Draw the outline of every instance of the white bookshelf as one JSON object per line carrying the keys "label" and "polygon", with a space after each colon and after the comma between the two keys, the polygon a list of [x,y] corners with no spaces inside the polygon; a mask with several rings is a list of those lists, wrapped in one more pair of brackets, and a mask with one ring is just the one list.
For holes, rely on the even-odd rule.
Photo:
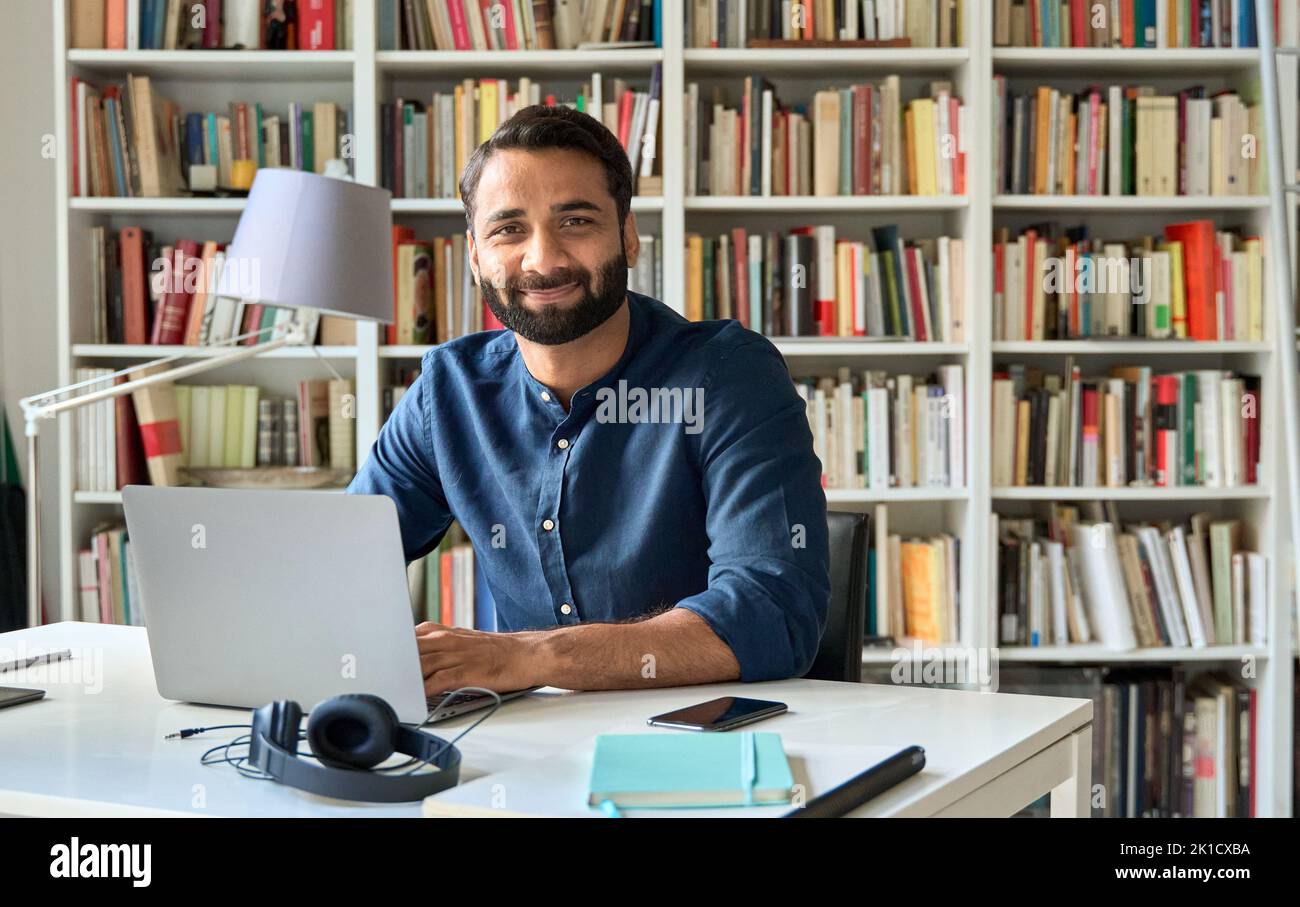
{"label": "white bookshelf", "polygon": [[[961,343],[883,343],[834,338],[776,339],[794,375],[829,374],[842,365],[922,374],[949,362],[964,365],[966,388],[966,484],[958,488],[912,488],[826,492],[830,508],[869,511],[878,503],[890,504],[891,531],[956,534],[962,539],[961,604],[976,613],[974,645],[991,646],[996,583],[989,571],[996,545],[988,530],[990,513],[1037,514],[1048,500],[1109,500],[1128,515],[1183,516],[1195,509],[1240,516],[1251,526],[1247,541],[1269,558],[1270,626],[1268,646],[1114,651],[1088,646],[1001,649],[1006,663],[1182,663],[1230,669],[1251,659],[1260,696],[1259,802],[1262,815],[1288,815],[1291,808],[1291,713],[1290,561],[1283,496],[1275,342],[1168,343],[1145,341],[993,342],[990,308],[992,229],[1046,220],[1090,223],[1100,234],[1151,231],[1168,221],[1203,214],[1219,224],[1248,224],[1267,232],[1266,197],[1149,198],[994,196],[991,169],[991,76],[1003,73],[1014,85],[1110,81],[1247,86],[1257,78],[1255,50],[1081,50],[992,47],[992,3],[964,2],[966,48],[868,49],[685,49],[680,0],[664,0],[663,49],[536,52],[424,52],[376,50],[375,0],[352,0],[354,50],[327,52],[131,52],[66,50],[66,3],[56,1],[54,71],[58,147],[68,148],[67,87],[71,75],[102,81],[131,72],[149,74],[164,93],[194,109],[218,109],[233,95],[282,108],[290,101],[332,100],[353,110],[356,179],[375,185],[379,176],[378,105],[404,93],[407,85],[425,88],[473,77],[528,75],[556,83],[577,83],[594,71],[643,82],[656,62],[663,66],[661,155],[663,196],[633,198],[639,230],[658,236],[666,303],[681,310],[684,297],[684,242],[687,231],[714,233],[739,221],[756,228],[831,222],[845,235],[860,238],[871,225],[896,222],[905,236],[957,235],[966,241],[967,335]],[[1148,357],[1160,368],[1225,366],[1262,374],[1264,382],[1264,452],[1260,485],[1248,488],[993,488],[989,482],[991,372],[995,364],[1025,360],[1058,370],[1067,355],[1079,356],[1084,369]],[[685,84],[727,84],[730,103],[739,79],[757,71],[774,82],[783,99],[807,102],[815,88],[899,73],[908,99],[931,79],[946,79],[971,110],[965,197],[685,197]],[[90,227],[140,224],[169,238],[187,231],[201,238],[229,238],[244,204],[240,199],[70,199],[66,166],[57,177],[58,371],[65,382],[79,365],[114,365],[163,356],[174,348],[105,346],[88,343]],[[73,419],[63,416],[59,433],[58,552],[62,596],[55,615],[76,617],[76,552],[99,521],[120,518],[120,493],[76,490]],[[382,345],[377,327],[359,324],[355,346],[318,348],[332,365],[357,381],[357,463],[364,460],[380,429],[380,394],[395,368],[414,366],[427,347]],[[303,378],[328,374],[311,350],[287,349],[204,376],[211,383],[256,383],[282,394]],[[443,234],[464,228],[459,199],[396,199],[394,221]],[[1287,173],[1295,173],[1295,58],[1287,59],[1283,89]],[[864,664],[889,665],[890,651],[866,650]],[[1297,23],[1284,21],[1280,33],[1294,44]]]}

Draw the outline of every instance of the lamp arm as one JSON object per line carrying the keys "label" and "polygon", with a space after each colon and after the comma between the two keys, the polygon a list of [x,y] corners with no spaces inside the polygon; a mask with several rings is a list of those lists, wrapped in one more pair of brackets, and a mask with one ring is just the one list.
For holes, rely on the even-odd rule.
{"label": "lamp arm", "polygon": [[[185,365],[51,403],[38,402],[107,380],[108,375],[19,399],[24,414],[28,456],[28,472],[31,488],[28,498],[27,529],[27,587],[28,598],[27,621],[30,628],[41,624],[42,583],[40,549],[40,479],[37,444],[40,422],[63,412],[79,408],[94,402],[119,397],[144,387],[170,382],[257,356],[268,351],[303,342],[303,326],[295,320],[283,336],[258,344],[234,348],[224,354],[207,357]],[[118,371],[113,376],[137,371],[148,366],[174,361],[187,355],[182,353]],[[242,338],[231,338],[230,343]]]}
{"label": "lamp arm", "polygon": [[188,357],[184,352],[127,368],[103,377],[91,379],[20,399],[19,404],[23,410],[29,435],[36,433],[35,423],[39,420],[51,418],[59,413],[102,400],[118,397],[143,387],[173,381],[212,370],[277,349],[298,343],[298,336],[292,331],[285,336],[253,345],[237,347],[224,354],[204,358],[191,363],[98,390],[50,403],[38,403],[43,399],[64,394],[88,385],[101,383],[109,378],[138,371],[154,365],[163,364]]}

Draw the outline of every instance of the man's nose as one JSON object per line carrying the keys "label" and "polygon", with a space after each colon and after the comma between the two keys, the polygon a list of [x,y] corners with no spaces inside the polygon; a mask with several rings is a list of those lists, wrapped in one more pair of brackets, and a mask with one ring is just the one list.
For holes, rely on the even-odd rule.
{"label": "man's nose", "polygon": [[523,271],[546,275],[569,265],[569,260],[562,243],[552,230],[545,229],[534,230],[527,241],[521,265]]}

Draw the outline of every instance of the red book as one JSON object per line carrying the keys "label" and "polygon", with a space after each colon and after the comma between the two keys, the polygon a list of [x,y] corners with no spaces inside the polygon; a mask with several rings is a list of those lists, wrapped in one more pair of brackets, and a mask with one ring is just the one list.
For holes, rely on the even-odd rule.
{"label": "red book", "polygon": [[122,276],[122,287],[124,331],[123,342],[129,344],[143,344],[148,342],[146,323],[148,319],[148,295],[145,279],[146,269],[143,230],[138,227],[125,227],[120,230],[119,239]]}
{"label": "red book", "polygon": [[994,244],[993,265],[995,294],[1001,294],[1002,300],[1002,310],[1004,314],[1008,311],[1008,301],[1006,295],[1004,263],[1005,245],[999,242]]}
{"label": "red book", "polygon": [[[132,395],[125,394],[114,399],[116,459],[116,486],[119,490],[128,485],[140,485],[149,484],[146,457]],[[123,375],[114,379],[115,384],[125,383],[127,376]]]}
{"label": "red book", "polygon": [[1170,224],[1164,228],[1165,239],[1182,243],[1188,339],[1199,340],[1217,340],[1217,323],[1215,299],[1218,285],[1216,265],[1219,257],[1215,244],[1213,221],[1200,220],[1193,222]]}
{"label": "red book", "polygon": [[215,49],[221,47],[221,27],[222,17],[221,0],[205,0],[205,10],[206,16],[202,39],[202,45],[204,49]]}
{"label": "red book", "polygon": [[335,10],[335,0],[299,0],[298,9],[298,49],[303,50],[335,50],[335,32],[334,28]]}
{"label": "red book", "polygon": [[1034,310],[1034,284],[1036,277],[1034,264],[1036,244],[1038,237],[1036,230],[1028,229],[1024,234],[1026,238],[1025,253],[1025,261],[1021,264],[1024,275],[1024,302],[1025,322],[1023,328],[1023,340],[1034,340],[1033,328]]}
{"label": "red book", "polygon": [[1071,46],[1076,47],[1087,47],[1089,30],[1088,30],[1086,10],[1087,4],[1086,0],[1069,0],[1070,6],[1071,32]]}
{"label": "red book", "polygon": [[448,0],[447,5],[455,50],[468,50],[472,48],[465,11],[462,0]]}
{"label": "red book", "polygon": [[914,339],[919,342],[929,341],[925,325],[925,316],[922,309],[921,279],[918,269],[921,253],[919,248],[904,248],[905,268],[905,277],[908,283],[911,306],[911,316]]}
{"label": "red book", "polygon": [[630,141],[631,127],[631,121],[635,97],[634,92],[629,90],[624,92],[619,101],[618,139],[626,150]]}
{"label": "red book", "polygon": [[439,555],[440,577],[440,623],[450,627],[453,623],[453,585],[452,581],[453,567],[453,557],[451,551],[445,551]]}
{"label": "red book", "polygon": [[488,306],[485,301],[483,304],[483,323],[485,331],[504,329],[504,325],[497,319]]}
{"label": "red book", "polygon": [[193,240],[182,239],[177,241],[173,254],[170,272],[167,276],[167,283],[156,311],[150,343],[161,345],[183,344],[184,335],[192,294],[185,292],[185,275],[198,265],[199,245]]}
{"label": "red book", "polygon": [[1122,48],[1135,48],[1135,27],[1134,4],[1133,0],[1121,0],[1121,36]]}
{"label": "red book", "polygon": [[[245,306],[243,314],[243,321],[239,330],[239,334],[249,334],[259,330],[261,326],[263,310],[263,305],[259,303],[254,303]],[[253,345],[262,341],[262,336],[259,332],[241,341],[241,345]]]}
{"label": "red book", "polygon": [[513,11],[513,3],[504,3],[505,16],[504,31],[506,48],[510,50],[515,50],[520,49],[517,40],[515,26],[515,21]]}
{"label": "red book", "polygon": [[742,227],[736,227],[731,230],[733,254],[733,296],[735,301],[733,307],[733,315],[742,326],[749,328],[749,301],[747,243],[746,230]]}
{"label": "red book", "polygon": [[1245,438],[1245,483],[1250,484],[1257,484],[1260,447],[1260,392],[1255,379],[1247,378],[1247,385],[1243,391],[1243,411],[1248,414],[1243,417]]}
{"label": "red book", "polygon": [[399,319],[398,278],[398,247],[402,242],[415,241],[415,231],[409,227],[394,225],[391,230],[393,273],[394,277],[393,296],[393,323],[387,326],[386,333],[386,344],[397,344],[397,326]]}
{"label": "red book", "polygon": [[1164,375],[1153,378],[1155,393],[1154,426],[1155,430],[1155,485],[1166,486],[1175,484],[1171,479],[1175,476],[1178,462],[1177,439],[1177,409],[1179,390],[1179,378],[1175,375]]}

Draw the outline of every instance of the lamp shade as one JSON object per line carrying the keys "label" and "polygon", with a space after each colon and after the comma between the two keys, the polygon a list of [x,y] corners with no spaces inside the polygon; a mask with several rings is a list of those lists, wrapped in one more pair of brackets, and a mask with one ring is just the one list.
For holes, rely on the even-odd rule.
{"label": "lamp shade", "polygon": [[226,251],[225,262],[217,288],[217,294],[271,305],[291,307],[310,306],[329,314],[378,321],[392,322],[391,194],[386,190],[307,172],[278,168],[259,168],[234,236]]}

